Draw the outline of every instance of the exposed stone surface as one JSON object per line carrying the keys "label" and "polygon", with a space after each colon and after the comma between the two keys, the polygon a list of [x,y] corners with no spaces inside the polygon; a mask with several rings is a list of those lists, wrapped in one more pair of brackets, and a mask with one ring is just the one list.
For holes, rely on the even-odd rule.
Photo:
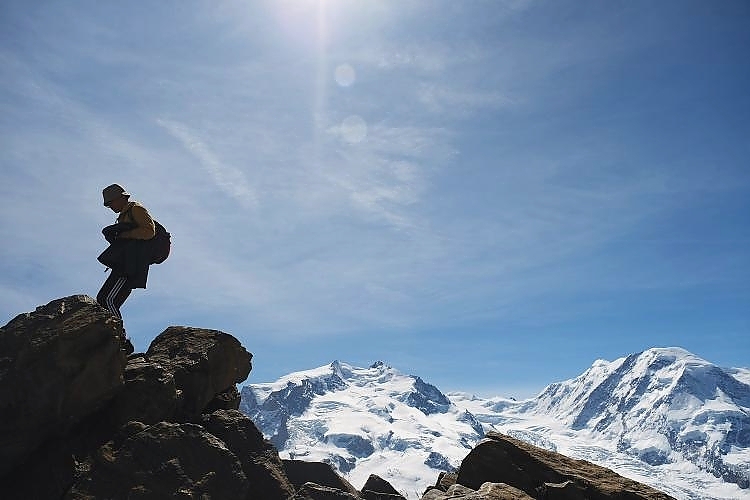
{"label": "exposed stone surface", "polygon": [[246,416],[237,410],[220,410],[208,415],[204,415],[202,423],[206,430],[225,442],[229,448],[239,459],[246,476],[250,478],[247,495],[247,499],[284,500],[291,498],[294,494],[295,490],[292,484],[287,478],[284,471],[284,467],[275,448]]}
{"label": "exposed stone surface", "polygon": [[296,488],[300,489],[306,482],[315,483],[319,485],[337,489],[358,496],[359,491],[343,478],[339,476],[329,464],[317,462],[308,462],[297,460],[283,460],[284,467],[288,478]]}
{"label": "exposed stone surface", "polygon": [[635,481],[622,477],[610,470],[582,460],[575,460],[560,454],[538,448],[510,437],[491,431],[464,459],[458,473],[457,483],[477,490],[486,482],[507,484],[525,492],[529,496],[536,498],[552,494],[558,499],[572,499],[585,498],[590,500],[609,499],[615,498],[622,499],[666,500],[672,497]]}
{"label": "exposed stone surface", "polygon": [[125,336],[121,323],[88,296],[72,296],[54,301],[29,313],[21,314],[0,329],[0,475],[4,474],[52,437],[64,435],[70,427],[107,403],[123,384],[123,371],[127,356],[121,349]]}
{"label": "exposed stone surface", "polygon": [[220,394],[246,379],[251,369],[252,355],[244,349],[236,338],[220,331],[188,327],[173,326],[168,328],[154,339],[146,353],[146,357],[149,361],[161,364],[174,378],[177,389],[182,392],[178,415],[184,419],[198,418],[206,406]]}
{"label": "exposed stone surface", "polygon": [[443,492],[447,492],[447,491],[452,485],[456,484],[456,482],[458,475],[456,472],[441,472],[439,475],[435,486],[428,488],[427,492],[431,489],[437,489]]}
{"label": "exposed stone surface", "polygon": [[237,457],[228,450],[221,441],[198,425],[160,422],[132,435],[119,444],[113,441],[100,448],[94,457],[90,472],[77,482],[65,498],[69,499],[116,498],[201,498],[205,495],[209,498],[243,498],[248,488],[248,482]]}
{"label": "exposed stone surface", "polygon": [[238,410],[241,402],[241,396],[239,391],[234,384],[231,387],[216,395],[206,406],[203,412],[208,413],[218,410]]}
{"label": "exposed stone surface", "polygon": [[173,376],[162,365],[146,360],[143,355],[129,358],[124,373],[125,386],[114,399],[111,406],[111,420],[115,426],[122,425],[132,420],[137,420],[146,424],[152,424],[165,420],[171,420],[177,409],[180,394],[178,393]]}
{"label": "exposed stone surface", "polygon": [[361,497],[366,500],[406,500],[389,482],[374,474],[371,474],[362,488]]}

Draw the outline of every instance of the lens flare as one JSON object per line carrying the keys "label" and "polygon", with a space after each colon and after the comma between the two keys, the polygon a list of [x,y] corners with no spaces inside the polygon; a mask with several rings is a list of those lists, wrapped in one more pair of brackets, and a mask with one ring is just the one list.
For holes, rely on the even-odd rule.
{"label": "lens flare", "polygon": [[334,76],[335,80],[340,86],[345,87],[349,87],[355,82],[356,78],[356,73],[354,69],[351,65],[347,64],[340,64],[335,69]]}

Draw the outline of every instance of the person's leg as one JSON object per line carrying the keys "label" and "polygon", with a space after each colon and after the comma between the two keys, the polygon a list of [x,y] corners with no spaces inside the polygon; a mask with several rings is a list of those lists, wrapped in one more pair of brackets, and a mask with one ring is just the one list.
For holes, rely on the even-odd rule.
{"label": "person's leg", "polygon": [[99,304],[106,308],[114,315],[118,318],[122,319],[119,309],[131,293],[132,289],[128,284],[127,277],[112,273],[105,282],[97,295],[97,300]]}

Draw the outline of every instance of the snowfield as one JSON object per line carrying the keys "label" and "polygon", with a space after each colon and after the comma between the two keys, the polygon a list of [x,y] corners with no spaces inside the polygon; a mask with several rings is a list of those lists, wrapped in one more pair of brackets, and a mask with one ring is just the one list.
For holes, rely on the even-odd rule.
{"label": "snowfield", "polygon": [[679,499],[750,499],[750,490],[739,488],[750,480],[750,389],[747,369],[722,370],[681,348],[652,349],[611,362],[599,360],[577,378],[549,385],[538,397],[521,402],[500,397],[482,398],[458,392],[445,395],[418,377],[404,374],[380,362],[364,369],[336,361],[329,365],[288,375],[272,383],[254,384],[243,387],[241,408],[277,447],[282,457],[330,463],[358,489],[372,473],[383,477],[409,499],[419,498],[427,486],[434,484],[440,471],[455,469],[487,430],[495,430],[559,453],[605,466],[624,476],[651,485]]}

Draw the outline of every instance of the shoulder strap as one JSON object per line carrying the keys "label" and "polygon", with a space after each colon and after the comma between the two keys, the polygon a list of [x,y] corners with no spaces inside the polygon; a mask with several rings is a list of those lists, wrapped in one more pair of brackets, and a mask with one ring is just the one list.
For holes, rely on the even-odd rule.
{"label": "shoulder strap", "polygon": [[131,218],[131,222],[138,224],[134,217],[132,212],[132,208],[136,205],[132,204],[124,213],[129,215],[130,220]]}

